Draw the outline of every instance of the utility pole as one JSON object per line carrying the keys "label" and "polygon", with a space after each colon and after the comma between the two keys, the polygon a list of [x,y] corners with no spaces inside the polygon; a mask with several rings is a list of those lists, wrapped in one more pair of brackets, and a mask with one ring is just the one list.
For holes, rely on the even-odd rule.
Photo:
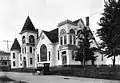
{"label": "utility pole", "polygon": [[9,42],[13,42],[8,40],[4,40],[2,41],[7,43],[7,52],[9,52]]}

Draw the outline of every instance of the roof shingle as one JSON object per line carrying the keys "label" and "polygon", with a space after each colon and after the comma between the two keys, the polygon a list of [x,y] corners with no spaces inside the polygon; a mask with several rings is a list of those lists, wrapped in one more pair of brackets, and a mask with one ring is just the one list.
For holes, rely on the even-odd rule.
{"label": "roof shingle", "polygon": [[52,43],[57,43],[58,41],[58,29],[58,28],[51,31],[47,32],[48,31],[43,31],[50,40]]}
{"label": "roof shingle", "polygon": [[19,43],[16,37],[15,39],[10,50],[12,51],[15,50],[21,51],[21,48]]}
{"label": "roof shingle", "polygon": [[31,20],[30,21],[30,17],[28,16],[22,29],[20,33],[21,34],[27,31],[37,32],[36,31],[36,30]]}

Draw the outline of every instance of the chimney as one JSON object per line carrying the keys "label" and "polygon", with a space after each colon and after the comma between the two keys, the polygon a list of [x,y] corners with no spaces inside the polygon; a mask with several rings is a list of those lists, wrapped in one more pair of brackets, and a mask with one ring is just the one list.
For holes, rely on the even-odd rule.
{"label": "chimney", "polygon": [[89,26],[89,17],[86,17],[86,26]]}

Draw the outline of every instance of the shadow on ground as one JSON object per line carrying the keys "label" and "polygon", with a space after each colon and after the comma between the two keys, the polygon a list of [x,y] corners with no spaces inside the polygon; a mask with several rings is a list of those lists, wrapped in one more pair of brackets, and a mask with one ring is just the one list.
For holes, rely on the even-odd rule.
{"label": "shadow on ground", "polygon": [[0,83],[28,83],[30,82],[22,81],[18,81],[8,78],[10,77],[5,76],[1,76],[0,79]]}

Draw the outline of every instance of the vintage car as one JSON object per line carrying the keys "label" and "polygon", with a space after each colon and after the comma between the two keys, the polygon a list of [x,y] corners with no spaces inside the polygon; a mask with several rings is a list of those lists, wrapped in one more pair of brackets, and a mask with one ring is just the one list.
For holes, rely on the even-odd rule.
{"label": "vintage car", "polygon": [[44,75],[49,73],[49,63],[40,63],[36,65],[38,66],[36,67],[38,68],[34,69],[33,74],[36,75],[34,74],[40,75]]}

